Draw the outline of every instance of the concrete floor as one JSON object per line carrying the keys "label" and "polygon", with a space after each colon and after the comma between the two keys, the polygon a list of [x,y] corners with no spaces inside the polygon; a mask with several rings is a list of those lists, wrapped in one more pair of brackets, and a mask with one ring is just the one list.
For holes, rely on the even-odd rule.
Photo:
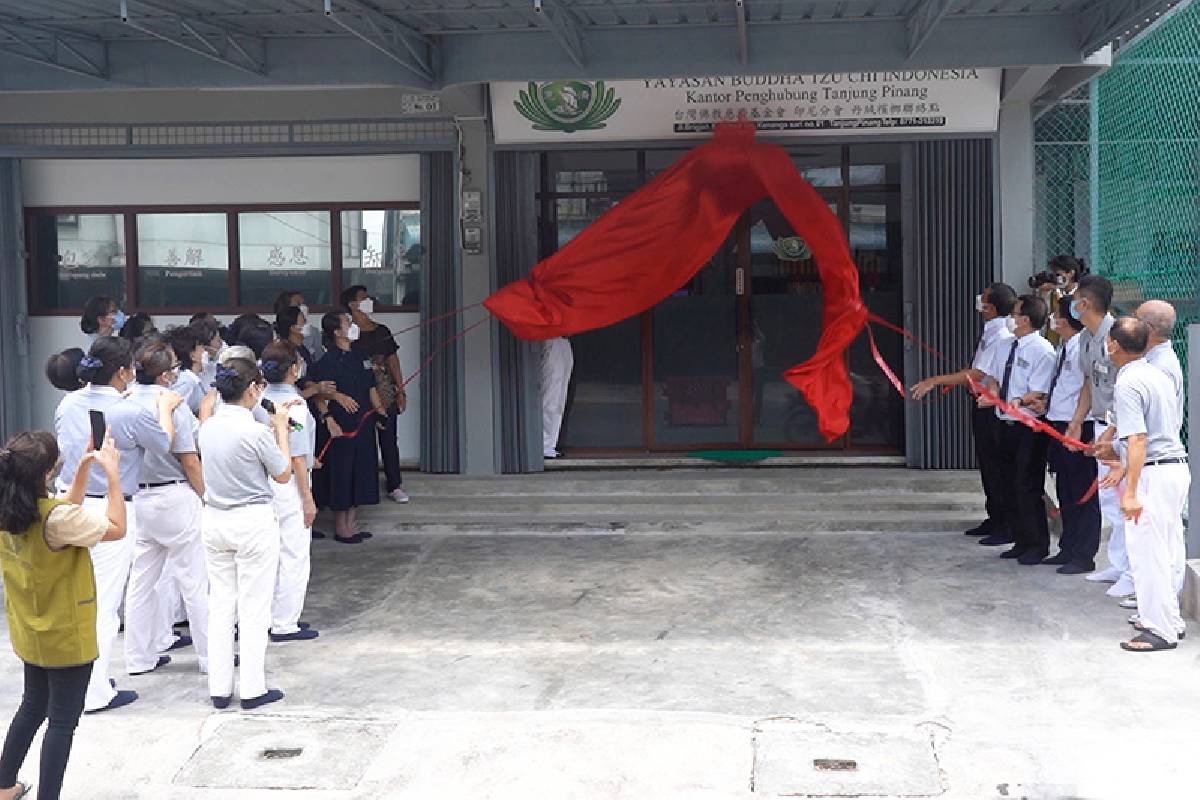
{"label": "concrete floor", "polygon": [[[269,683],[288,692],[285,701],[257,712],[213,711],[190,649],[154,675],[119,679],[143,698],[126,709],[83,719],[63,796],[85,798],[261,798],[291,787],[312,798],[727,798],[856,796],[978,798],[1191,798],[1200,774],[1195,752],[1200,720],[1200,650],[1189,640],[1172,653],[1126,654],[1116,644],[1129,634],[1124,612],[1097,586],[1043,567],[1019,567],[956,532],[923,532],[919,510],[896,522],[904,531],[753,533],[761,524],[728,521],[727,530],[569,535],[422,534],[393,532],[429,498],[470,484],[413,476],[413,506],[373,508],[365,517],[377,537],[359,548],[317,541],[307,618],[323,633],[315,642],[270,645]],[[16,660],[2,655],[0,714],[7,718],[20,695]],[[738,486],[776,495],[795,478],[750,471]],[[816,771],[812,759],[854,760],[853,772]],[[549,493],[545,476],[529,482],[533,492]],[[34,757],[21,775],[37,778]],[[894,489],[868,501],[886,504]],[[608,479],[594,476],[600,496]],[[685,493],[686,473],[673,486]]]}

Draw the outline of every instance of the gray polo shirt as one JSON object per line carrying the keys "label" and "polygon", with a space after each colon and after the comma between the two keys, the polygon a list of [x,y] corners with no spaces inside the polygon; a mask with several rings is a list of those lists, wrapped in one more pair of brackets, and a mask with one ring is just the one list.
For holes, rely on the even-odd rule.
{"label": "gray polo shirt", "polygon": [[1119,370],[1114,391],[1114,411],[1117,434],[1123,441],[1134,435],[1147,434],[1146,462],[1162,459],[1186,457],[1187,451],[1181,443],[1173,390],[1170,379],[1163,371],[1150,364],[1144,357],[1127,364]]}
{"label": "gray polo shirt", "polygon": [[207,505],[224,510],[255,504],[272,503],[271,477],[287,470],[288,462],[275,441],[273,432],[256,421],[250,410],[240,406],[224,404],[200,428],[198,442],[201,453],[205,490],[204,500]]}
{"label": "gray polo shirt", "polygon": [[1091,386],[1091,419],[1104,423],[1113,403],[1113,388],[1115,383],[1117,370],[1107,355],[1105,340],[1115,320],[1110,313],[1104,319],[1094,335],[1086,328],[1078,334],[1080,340],[1080,365]]}
{"label": "gray polo shirt", "polygon": [[[119,473],[123,495],[134,495],[137,491],[144,454],[152,453],[162,457],[169,457],[170,441],[158,421],[157,411],[151,411],[121,395],[114,387],[89,385],[66,395],[55,412],[55,430],[64,465],[58,479],[59,488],[66,490],[70,486],[91,438],[90,410],[102,410],[120,456]],[[90,467],[86,494],[106,495],[108,484],[102,468],[94,462]]]}
{"label": "gray polo shirt", "polygon": [[196,416],[199,412],[200,405],[206,392],[202,386],[200,377],[195,373],[189,370],[181,369],[177,379],[170,388],[183,397],[187,408]]}
{"label": "gray polo shirt", "polygon": [[[175,435],[171,443],[170,454],[164,455],[153,452],[146,453],[139,476],[139,484],[156,484],[174,481],[186,481],[187,477],[177,456],[183,454],[191,454],[198,453],[195,438],[199,423],[185,404],[181,403],[174,409],[173,416]],[[158,397],[166,390],[163,386],[135,384],[129,393],[128,399],[157,415]]]}
{"label": "gray polo shirt", "polygon": [[289,433],[289,448],[291,457],[305,456],[309,469],[312,469],[315,450],[316,425],[305,401],[293,384],[268,384],[263,396],[280,408],[289,403],[294,404],[287,407],[291,419],[303,426],[301,430],[291,429]]}
{"label": "gray polo shirt", "polygon": [[1181,426],[1185,411],[1185,384],[1180,362],[1171,341],[1169,340],[1149,349],[1145,355],[1146,360],[1152,365],[1163,371],[1170,379],[1174,388],[1174,393],[1178,415]]}

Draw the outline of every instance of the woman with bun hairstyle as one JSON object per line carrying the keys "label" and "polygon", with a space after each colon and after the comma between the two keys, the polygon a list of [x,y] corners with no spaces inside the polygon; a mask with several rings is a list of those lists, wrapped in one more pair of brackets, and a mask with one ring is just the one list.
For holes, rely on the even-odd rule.
{"label": "woman with bun hairstyle", "polygon": [[292,462],[293,479],[287,484],[273,484],[274,506],[280,529],[280,547],[279,564],[272,608],[271,642],[316,639],[319,633],[300,621],[310,575],[311,528],[317,512],[311,489],[311,472],[315,450],[315,422],[301,393],[295,386],[301,367],[294,346],[284,340],[268,345],[263,353],[262,372],[268,383],[263,396],[279,410],[286,410],[292,423],[289,435],[289,449]]}
{"label": "woman with bun hairstyle", "polygon": [[89,299],[84,305],[80,321],[80,327],[85,336],[86,346],[90,347],[97,339],[116,336],[120,332],[126,321],[126,315],[119,309],[117,303],[109,296],[97,296]]}
{"label": "woman with bun hairstyle", "polygon": [[259,406],[267,383],[253,361],[233,358],[217,368],[215,384],[223,403],[201,427],[199,437],[205,492],[201,524],[209,581],[209,688],[212,705],[220,710],[229,706],[234,692],[234,624],[240,635],[240,662],[237,685],[242,709],[252,709],[281,699],[282,691],[266,688],[265,657],[279,557],[280,531],[273,507],[274,495],[271,483],[286,484],[292,480],[288,411],[280,408],[270,418],[270,430],[256,421],[250,410]]}
{"label": "woman with bun hairstyle", "polygon": [[[131,342],[118,337],[99,338],[78,367],[78,377],[87,385],[64,396],[55,413],[55,430],[63,461],[58,485],[61,491],[73,484],[80,469],[88,473],[83,505],[101,512],[106,507],[108,480],[98,464],[86,462],[85,455],[92,436],[90,410],[102,412],[120,457],[120,484],[127,504],[138,491],[142,461],[147,452],[167,458],[174,433],[173,411],[182,400],[177,393],[163,392],[152,412],[122,396],[134,380]],[[96,622],[98,655],[89,683],[84,712],[89,713],[111,710],[137,700],[135,691],[117,691],[110,681],[109,660],[119,627],[118,614],[130,569],[133,537],[136,533],[136,514],[131,506],[127,510],[127,538],[93,545],[91,555],[96,581]]]}
{"label": "woman with bun hairstyle", "polygon": [[54,387],[66,392],[76,391],[86,385],[78,377],[77,372],[79,364],[85,355],[84,351],[79,348],[69,348],[61,352],[50,356],[46,363],[45,372],[47,378]]}
{"label": "woman with bun hairstyle", "polygon": [[[163,650],[194,644],[201,672],[207,670],[207,575],[200,533],[201,499],[204,487],[196,440],[197,421],[182,403],[173,410],[174,434],[168,456],[146,453],[139,476],[139,490],[133,502],[139,523],[133,545],[133,559],[126,598],[124,647],[126,668],[131,674],[155,670]],[[165,342],[152,340],[140,347],[134,358],[136,382],[129,393],[129,399],[149,411],[156,411],[158,399],[175,382],[179,367],[173,348]],[[184,612],[190,624],[191,637],[174,637],[170,626]],[[177,610],[181,596],[183,611]]]}
{"label": "woman with bun hairstyle", "polygon": [[88,488],[88,470],[78,470],[64,499],[52,499],[47,488],[59,466],[59,449],[53,435],[43,430],[16,434],[0,450],[0,559],[9,636],[15,654],[24,664],[24,689],[22,701],[10,725],[0,757],[0,798],[18,798],[28,795],[32,787],[16,779],[42,721],[50,720],[41,747],[38,797],[57,800],[98,650],[96,634],[96,589],[88,548],[102,541],[117,541],[126,534],[126,509],[120,482],[119,454],[112,438],[108,436],[99,452],[88,447],[79,462],[100,468],[105,479],[103,510],[84,508],[81,503]]}

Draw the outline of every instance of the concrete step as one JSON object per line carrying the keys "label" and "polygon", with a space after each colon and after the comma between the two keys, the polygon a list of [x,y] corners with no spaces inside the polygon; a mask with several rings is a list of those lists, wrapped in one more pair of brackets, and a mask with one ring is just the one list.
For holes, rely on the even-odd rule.
{"label": "concrete step", "polygon": [[862,511],[908,515],[945,511],[979,512],[983,504],[977,496],[965,493],[891,494],[805,494],[753,494],[705,495],[681,497],[676,495],[639,495],[609,496],[597,494],[575,495],[487,496],[461,497],[416,496],[409,509],[415,514],[431,516],[510,516],[528,517],[564,513],[585,517],[612,515],[684,515],[692,517],[745,515],[772,516],[776,515],[799,516],[826,513],[852,514]]}

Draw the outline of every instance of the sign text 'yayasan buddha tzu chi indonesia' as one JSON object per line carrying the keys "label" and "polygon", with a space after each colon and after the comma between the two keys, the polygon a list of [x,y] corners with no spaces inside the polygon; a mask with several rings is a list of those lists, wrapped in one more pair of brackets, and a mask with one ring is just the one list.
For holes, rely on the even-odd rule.
{"label": "sign text 'yayasan buddha tzu chi indonesia'", "polygon": [[997,129],[1002,70],[996,69],[918,69],[869,72],[665,78],[607,81],[566,80],[492,83],[490,89],[496,140],[499,144],[557,142],[649,140],[708,137],[717,123],[746,118],[765,134],[785,136],[829,136],[881,134],[990,133]]}

